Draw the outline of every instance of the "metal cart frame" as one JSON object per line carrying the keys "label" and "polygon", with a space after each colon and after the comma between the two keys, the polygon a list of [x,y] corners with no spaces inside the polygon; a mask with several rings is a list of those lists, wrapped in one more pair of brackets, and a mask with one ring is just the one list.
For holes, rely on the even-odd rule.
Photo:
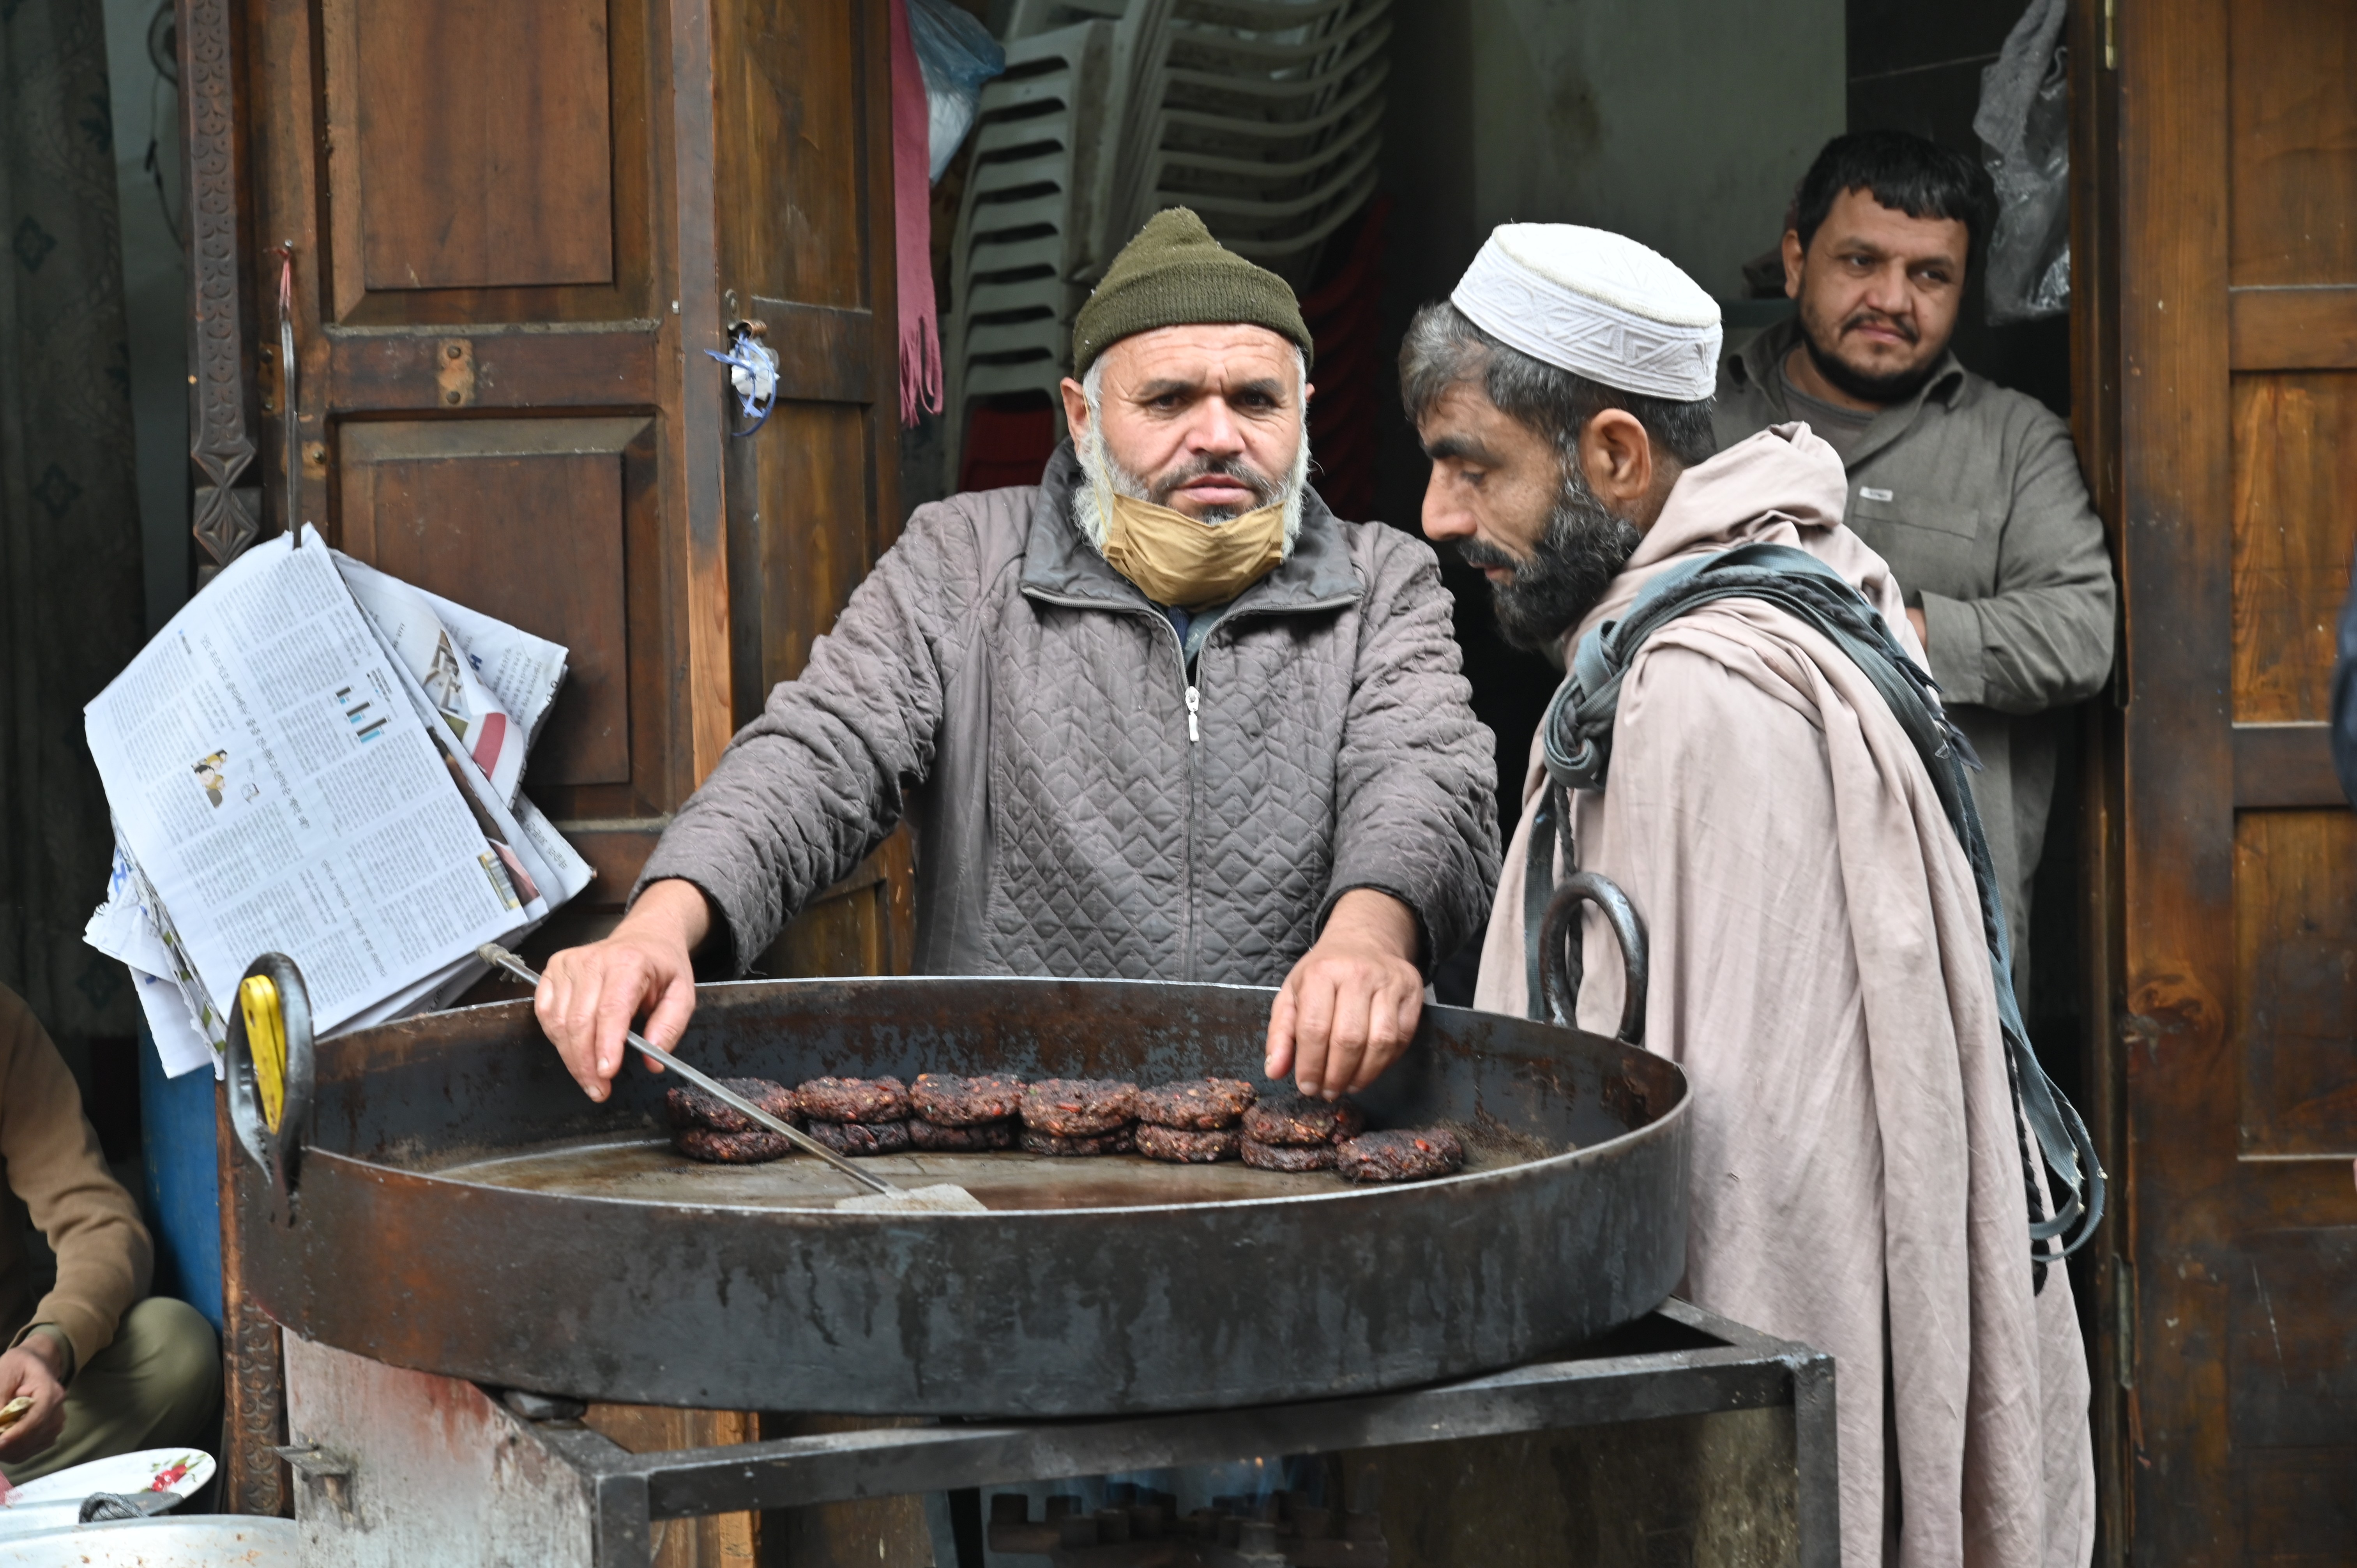
{"label": "metal cart frame", "polygon": [[[573,1419],[525,1420],[487,1396],[477,1396],[482,1429],[460,1447],[511,1450],[510,1459],[477,1484],[494,1492],[524,1483],[567,1520],[544,1515],[556,1535],[577,1542],[572,1554],[544,1534],[551,1563],[583,1558],[595,1568],[649,1568],[659,1520],[1232,1460],[1240,1454],[1308,1454],[1598,1425],[1759,1408],[1789,1408],[1793,1424],[1800,1563],[1805,1568],[1834,1568],[1840,1559],[1834,1363],[1829,1355],[1767,1336],[1674,1299],[1645,1318],[1574,1356],[1412,1391],[1297,1403],[1125,1418],[888,1427],[720,1447],[632,1454]],[[394,1429],[382,1385],[348,1406],[372,1418],[341,1423],[315,1403],[329,1427],[288,1454],[307,1485],[297,1488],[308,1562],[362,1564],[447,1531],[457,1561],[486,1545],[459,1520],[362,1519],[354,1500],[375,1471],[394,1498],[418,1472],[415,1451],[387,1452],[382,1434]],[[425,1378],[328,1351],[318,1353],[404,1380]],[[432,1466],[447,1476],[451,1450]]]}

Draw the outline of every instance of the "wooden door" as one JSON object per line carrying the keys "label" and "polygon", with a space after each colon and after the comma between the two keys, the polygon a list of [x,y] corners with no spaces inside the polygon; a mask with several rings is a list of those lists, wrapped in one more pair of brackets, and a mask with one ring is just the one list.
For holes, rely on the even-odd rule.
{"label": "wooden door", "polygon": [[[726,440],[725,470],[731,602],[732,723],[749,721],[777,682],[795,677],[852,591],[898,535],[898,379],[888,0],[731,0],[715,7],[718,275],[724,317],[756,323],[779,358],[779,404],[757,435]],[[754,965],[772,976],[905,972],[914,950],[913,865],[904,832],[806,911]]]}
{"label": "wooden door", "polygon": [[[660,832],[774,681],[793,674],[898,527],[887,0],[183,0],[180,21],[190,150],[199,533],[218,562],[297,517],[356,556],[569,647],[572,673],[528,766],[524,789],[597,869],[592,887],[526,944],[537,955],[608,928]],[[895,842],[815,905],[761,962],[770,972],[874,972],[907,967],[913,925],[906,845]],[[226,1202],[232,1424],[230,1508],[282,1508],[274,1330],[238,1299],[236,1230],[246,1210]],[[765,428],[736,437],[725,368],[707,358],[738,318],[760,320],[783,365],[782,398]],[[277,357],[281,268],[290,253],[294,430]]]}
{"label": "wooden door", "polygon": [[2117,1537],[2138,1563],[2357,1563],[2357,823],[2337,789],[2323,737],[2334,631],[2357,533],[2357,8],[2337,0],[2122,0],[2116,5],[2118,489],[2126,634],[2119,770],[2117,1092],[2126,1144],[2113,1162],[2125,1183],[2103,1396],[2118,1403]]}

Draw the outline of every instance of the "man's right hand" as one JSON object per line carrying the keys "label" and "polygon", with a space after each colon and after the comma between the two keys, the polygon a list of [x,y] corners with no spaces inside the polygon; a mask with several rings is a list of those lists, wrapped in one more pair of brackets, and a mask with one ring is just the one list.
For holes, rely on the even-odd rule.
{"label": "man's right hand", "polygon": [[48,1449],[61,1434],[65,1419],[65,1391],[62,1380],[64,1351],[57,1340],[45,1331],[28,1334],[22,1343],[0,1356],[0,1404],[18,1397],[31,1398],[34,1405],[0,1437],[0,1461],[15,1463],[29,1460]]}
{"label": "man's right hand", "polygon": [[713,916],[703,894],[688,881],[668,879],[650,884],[608,939],[554,954],[545,966],[533,1002],[538,1021],[578,1083],[592,1101],[604,1101],[627,1052],[624,1036],[637,1016],[648,1015],[642,1034],[653,1046],[669,1050],[683,1032],[695,1004],[691,954],[710,931]]}

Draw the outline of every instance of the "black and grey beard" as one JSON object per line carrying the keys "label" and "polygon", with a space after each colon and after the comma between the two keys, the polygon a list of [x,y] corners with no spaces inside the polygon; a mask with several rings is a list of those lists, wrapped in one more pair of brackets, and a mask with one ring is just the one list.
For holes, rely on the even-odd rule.
{"label": "black and grey beard", "polygon": [[1457,544],[1458,555],[1476,568],[1504,567],[1513,574],[1505,583],[1491,582],[1491,606],[1497,628],[1510,643],[1534,651],[1547,652],[1588,613],[1625,565],[1642,536],[1633,522],[1610,511],[1592,492],[1576,465],[1568,465],[1564,488],[1532,556],[1525,560],[1471,538]]}
{"label": "black and grey beard", "polygon": [[[1803,346],[1812,362],[1826,381],[1849,396],[1885,406],[1905,401],[1928,381],[1938,362],[1936,354],[1915,367],[1883,375],[1862,372],[1819,342],[1817,330],[1804,318],[1802,334]],[[1889,322],[1911,343],[1919,340],[1914,329],[1905,322]],[[1861,312],[1842,325],[1846,328],[1870,313]]]}

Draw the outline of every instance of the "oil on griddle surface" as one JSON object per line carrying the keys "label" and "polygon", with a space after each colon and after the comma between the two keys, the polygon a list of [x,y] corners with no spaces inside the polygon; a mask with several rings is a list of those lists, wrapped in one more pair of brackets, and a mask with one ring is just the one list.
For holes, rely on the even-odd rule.
{"label": "oil on griddle surface", "polygon": [[[1007,1211],[1214,1203],[1362,1190],[1328,1172],[1294,1175],[1253,1169],[1235,1162],[1174,1166],[1128,1155],[1057,1159],[1006,1151],[988,1154],[904,1154],[869,1158],[862,1163],[880,1176],[906,1187],[949,1181],[967,1187],[991,1209]],[[748,1165],[702,1165],[677,1155],[664,1137],[562,1144],[440,1166],[436,1175],[482,1185],[575,1196],[714,1207],[829,1209],[851,1190],[845,1179],[806,1155]],[[1451,1123],[1468,1151],[1464,1173],[1494,1170],[1565,1152],[1497,1125]]]}

